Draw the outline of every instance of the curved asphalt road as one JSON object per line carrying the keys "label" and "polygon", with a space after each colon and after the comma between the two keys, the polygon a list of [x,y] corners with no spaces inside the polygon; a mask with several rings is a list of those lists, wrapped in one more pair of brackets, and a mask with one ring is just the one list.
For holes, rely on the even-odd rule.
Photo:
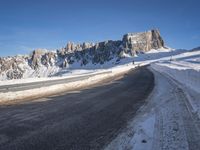
{"label": "curved asphalt road", "polygon": [[143,67],[129,72],[124,78],[115,81],[109,84],[104,84],[93,88],[82,90],[79,92],[70,93],[45,99],[7,106],[0,106],[0,150],[86,150],[93,149],[91,150],[101,149],[107,145],[114,137],[126,127],[127,123],[134,115],[141,105],[145,104],[145,99],[152,90],[154,85],[154,76],[149,70]]}

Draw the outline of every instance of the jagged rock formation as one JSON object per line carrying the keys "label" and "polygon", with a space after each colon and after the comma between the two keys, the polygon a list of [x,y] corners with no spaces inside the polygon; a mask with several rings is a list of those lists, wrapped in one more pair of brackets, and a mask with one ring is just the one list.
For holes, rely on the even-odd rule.
{"label": "jagged rock formation", "polygon": [[[67,43],[66,47],[59,49],[56,51],[50,52],[46,50],[40,49],[34,50],[30,56],[20,56],[12,57],[0,58],[0,80],[15,79],[30,77],[35,77],[48,76],[52,75],[56,73],[63,68],[69,67],[74,65],[72,64],[79,64],[80,66],[84,66],[88,64],[88,63],[93,64],[102,64],[115,58],[118,60],[122,59],[126,55],[134,56],[137,53],[146,52],[152,49],[158,49],[164,46],[164,42],[158,30],[152,30],[147,32],[137,33],[129,33],[123,36],[123,39],[118,41],[112,41],[112,40],[96,43],[97,44],[92,43],[88,43],[76,44],[72,42]],[[41,72],[45,72],[45,75],[41,74]]]}
{"label": "jagged rock formation", "polygon": [[140,33],[129,33],[125,35],[124,34],[123,41],[123,46],[126,48],[130,49],[133,54],[136,52],[143,51],[148,51],[152,49],[158,49],[164,46],[164,41],[162,39],[158,30],[153,30],[149,31]]}
{"label": "jagged rock formation", "polygon": [[83,44],[76,44],[72,42],[68,42],[66,46],[63,50],[69,53],[71,52],[78,51],[79,51],[93,47],[95,44],[93,43],[88,43],[84,42]]}
{"label": "jagged rock formation", "polygon": [[23,77],[23,73],[24,73],[26,68],[23,68],[21,64],[23,64],[28,60],[27,57],[23,56],[18,56],[14,57],[10,57],[4,58],[0,58],[0,77],[5,77],[2,79],[19,79]]}

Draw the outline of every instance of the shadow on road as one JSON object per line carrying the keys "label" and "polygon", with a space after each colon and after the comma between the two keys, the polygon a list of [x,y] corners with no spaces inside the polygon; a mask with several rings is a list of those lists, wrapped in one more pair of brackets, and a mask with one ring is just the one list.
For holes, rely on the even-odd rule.
{"label": "shadow on road", "polygon": [[131,71],[121,79],[116,80],[111,83],[91,88],[64,94],[59,96],[49,97],[28,102],[26,102],[8,106],[0,106],[0,149],[3,150],[13,149],[20,150],[53,150],[57,149],[62,150],[70,149],[93,150],[102,148],[106,145],[122,131],[126,126],[128,121],[134,116],[136,112],[145,102],[145,100],[154,87],[154,76],[149,70],[144,67]]}

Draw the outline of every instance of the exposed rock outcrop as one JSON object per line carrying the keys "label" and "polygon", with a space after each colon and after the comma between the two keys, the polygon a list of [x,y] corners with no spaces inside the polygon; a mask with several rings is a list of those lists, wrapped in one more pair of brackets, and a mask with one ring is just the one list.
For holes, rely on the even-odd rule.
{"label": "exposed rock outcrop", "polygon": [[41,62],[42,55],[44,55],[46,51],[45,51],[41,49],[36,49],[38,50],[34,50],[32,54],[31,61],[31,67],[35,69],[36,69],[40,66]]}
{"label": "exposed rock outcrop", "polygon": [[23,77],[23,73],[25,72],[26,68],[25,66],[24,68],[24,64],[28,61],[28,58],[25,56],[15,56],[17,57],[12,57],[0,58],[0,77],[1,81],[3,78],[3,80],[8,79],[19,79]]}
{"label": "exposed rock outcrop", "polygon": [[157,30],[150,30],[150,31],[139,33],[129,33],[125,35],[124,34],[123,41],[123,45],[126,49],[130,49],[132,54],[136,53],[134,52],[144,51],[144,52],[148,51],[152,49],[158,49],[162,47],[164,47],[164,42],[161,36],[159,31]]}
{"label": "exposed rock outcrop", "polygon": [[[63,68],[67,68],[75,63],[81,66],[87,65],[88,63],[93,64],[103,64],[108,61],[112,60],[114,57],[118,61],[123,58],[127,55],[133,56],[137,53],[142,52],[146,52],[152,49],[158,49],[164,46],[164,42],[158,30],[152,30],[147,32],[137,33],[129,33],[123,36],[123,40],[114,41],[110,40],[93,44],[95,43],[87,43],[85,42],[81,44],[76,44],[72,42],[67,43],[66,47],[57,50],[52,52],[42,49],[34,50],[30,56],[20,56],[12,57],[0,58],[0,80],[13,79],[17,79],[26,77],[43,76],[39,72],[44,72],[46,76],[54,74],[57,71]],[[30,74],[26,74],[27,71]]]}
{"label": "exposed rock outcrop", "polygon": [[90,48],[94,46],[94,43],[88,43],[84,42],[83,44],[76,44],[72,42],[68,42],[65,48],[64,48],[67,54],[68,53],[72,53],[76,51],[79,51]]}

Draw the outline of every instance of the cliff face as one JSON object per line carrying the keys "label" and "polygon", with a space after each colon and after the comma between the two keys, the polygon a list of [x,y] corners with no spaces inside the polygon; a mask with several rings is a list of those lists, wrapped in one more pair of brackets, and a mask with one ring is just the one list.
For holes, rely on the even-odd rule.
{"label": "cliff face", "polygon": [[137,53],[146,52],[152,49],[158,49],[164,46],[164,42],[158,30],[151,30],[151,31],[139,33],[129,33],[123,36],[123,39],[118,41],[113,41],[111,40],[94,44],[95,43],[89,43],[75,44],[72,42],[67,43],[66,47],[57,50],[53,52],[48,52],[50,51],[40,49],[34,50],[30,56],[20,56],[12,57],[0,58],[0,80],[15,79],[25,78],[30,77],[34,77],[49,76],[53,75],[64,68],[68,68],[74,64],[79,64],[80,66],[84,66],[88,64],[88,63],[93,64],[102,64],[115,58],[119,60],[123,57],[122,54],[127,54],[133,57]]}
{"label": "cliff face", "polygon": [[130,49],[132,52],[133,53],[143,51],[148,51],[152,49],[158,49],[162,47],[164,47],[164,42],[158,30],[153,30],[149,31],[140,33],[129,33],[125,35],[124,34],[123,41],[123,46],[126,48]]}
{"label": "cliff face", "polygon": [[23,77],[24,70],[20,67],[20,64],[23,64],[26,59],[27,58],[17,57],[10,57],[6,58],[0,58],[0,78],[1,80],[6,79],[18,79]]}

